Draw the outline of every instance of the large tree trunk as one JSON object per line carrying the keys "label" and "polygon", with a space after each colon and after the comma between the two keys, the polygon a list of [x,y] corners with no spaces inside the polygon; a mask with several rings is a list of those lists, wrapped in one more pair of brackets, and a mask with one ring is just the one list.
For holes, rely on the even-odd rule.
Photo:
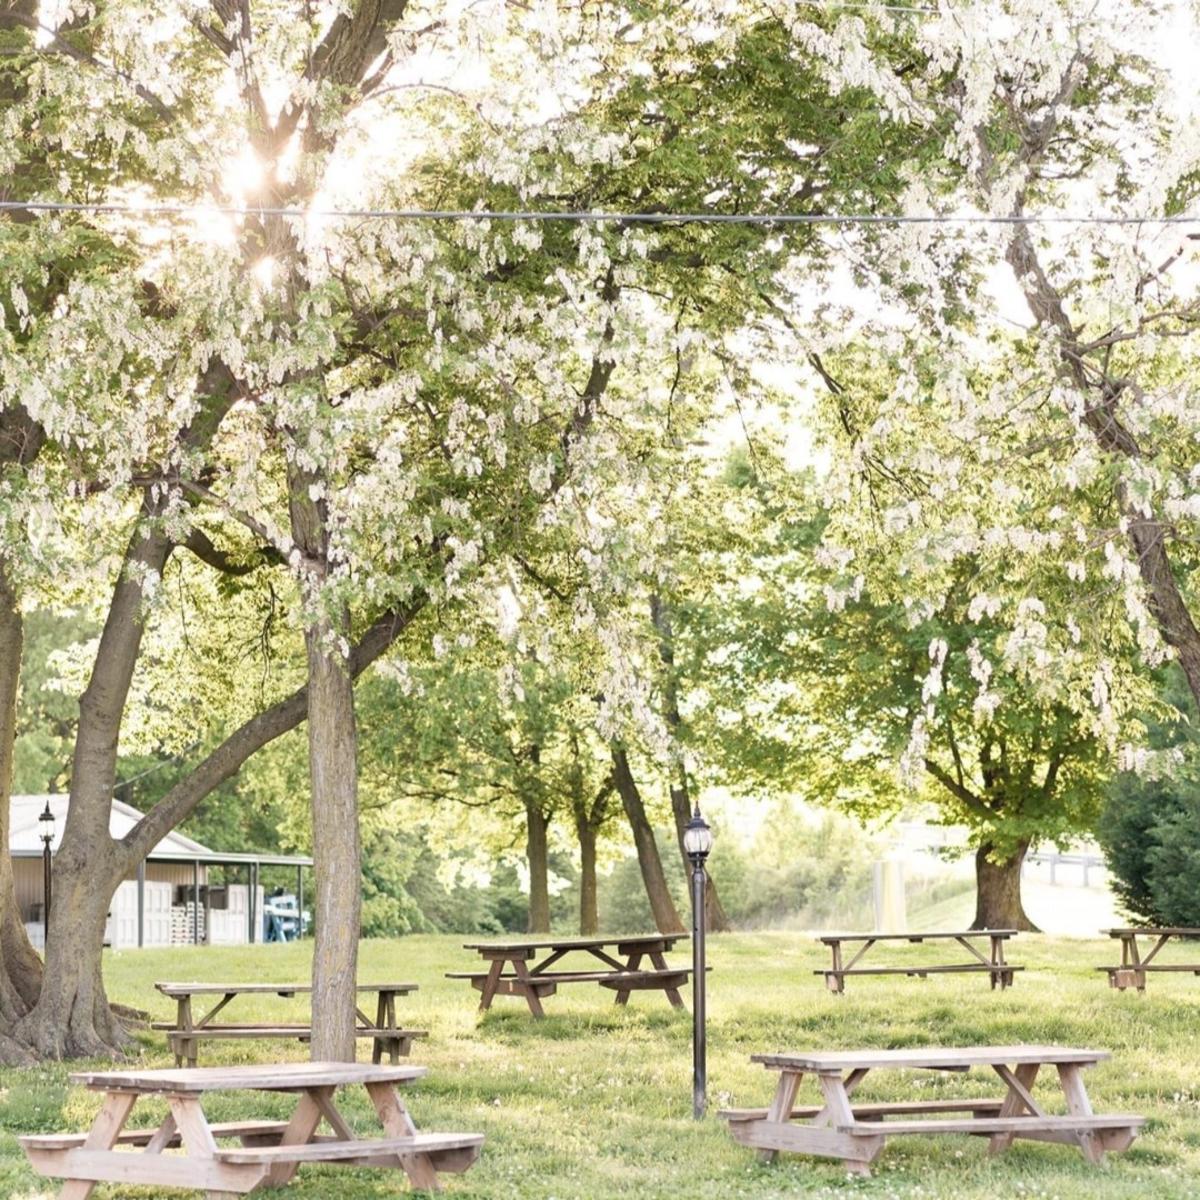
{"label": "large tree trunk", "polygon": [[1021,871],[1029,842],[1022,842],[1014,854],[1003,860],[995,861],[989,857],[993,849],[991,843],[984,842],[976,851],[977,907],[971,929],[1011,929],[1025,931],[1038,931],[1025,912],[1021,896]]}
{"label": "large tree trunk", "polygon": [[548,830],[549,820],[539,804],[535,802],[526,802],[526,853],[529,876],[529,902],[527,930],[532,933],[548,933],[550,929],[550,911],[548,845]]}
{"label": "large tree trunk", "polygon": [[[651,619],[658,635],[659,653],[664,665],[662,688],[664,715],[668,727],[676,744],[675,776],[669,789],[677,842],[685,877],[690,880],[692,867],[684,846],[684,833],[693,811],[687,772],[679,748],[679,736],[682,725],[676,684],[673,624],[669,607],[658,594],[653,594],[650,603]],[[705,910],[706,928],[711,931],[728,931],[731,926],[720,899],[712,873],[706,874]]]}
{"label": "large tree trunk", "polygon": [[584,812],[577,810],[575,816],[576,831],[580,849],[580,897],[579,932],[581,936],[592,936],[599,932],[596,856],[597,835],[595,828]]}
{"label": "large tree trunk", "polygon": [[356,1053],[357,956],[361,922],[361,844],[357,795],[357,741],[352,678],[348,662],[336,649],[349,634],[349,613],[342,605],[332,605],[322,591],[327,579],[329,556],[327,517],[323,501],[312,499],[320,480],[297,468],[290,479],[292,537],[307,560],[304,598],[317,612],[305,632],[308,672],[308,721],[315,887],[315,942],[312,969],[312,1057],[314,1061],[354,1061]]}
{"label": "large tree trunk", "polygon": [[68,816],[53,867],[53,887],[43,981],[38,1003],[17,1029],[40,1058],[98,1056],[117,1052],[125,1043],[124,1033],[110,1013],[100,973],[100,951],[109,903],[119,881],[133,867],[110,836],[109,827],[121,722],[144,631],[145,582],[160,576],[173,545],[157,527],[156,514],[147,505],[142,511],[116,583],[89,683],[80,701],[80,716],[74,751]]}
{"label": "large tree trunk", "polygon": [[632,830],[644,884],[657,930],[663,933],[686,933],[668,887],[652,826],[647,817],[641,795],[631,770],[625,749],[613,745],[614,781]]}
{"label": "large tree trunk", "polygon": [[5,559],[0,555],[0,850],[0,956],[0,1064],[26,1063],[32,1057],[26,1048],[6,1035],[37,1000],[41,984],[42,964],[29,942],[16,901],[11,857],[7,852],[10,830],[10,806],[19,680],[23,643],[23,624],[15,592],[11,585]]}

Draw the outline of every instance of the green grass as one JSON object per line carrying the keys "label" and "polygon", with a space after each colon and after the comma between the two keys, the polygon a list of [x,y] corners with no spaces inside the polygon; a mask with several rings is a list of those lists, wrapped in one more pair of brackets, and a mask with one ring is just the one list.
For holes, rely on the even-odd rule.
{"label": "green grass", "polygon": [[[1030,1197],[1064,1200],[1196,1196],[1200,1159],[1200,981],[1189,975],[1153,977],[1147,995],[1112,992],[1093,965],[1113,960],[1113,944],[1024,936],[1013,943],[1010,958],[1029,965],[1009,992],[990,992],[983,976],[851,979],[845,997],[829,996],[811,969],[825,964],[824,950],[803,934],[761,933],[713,938],[711,952],[709,1076],[713,1106],[766,1104],[774,1077],[748,1061],[751,1052],[792,1048],[1053,1042],[1110,1049],[1115,1058],[1088,1073],[1096,1111],[1138,1112],[1150,1119],[1135,1147],[1096,1170],[1070,1147],[1025,1143],[992,1160],[982,1138],[896,1138],[888,1144],[870,1180],[851,1180],[831,1162],[784,1155],[770,1167],[731,1141],[719,1119],[690,1120],[690,1015],[672,1012],[660,995],[634,995],[627,1010],[614,1008],[611,992],[578,984],[547,1000],[548,1019],[535,1024],[518,1000],[503,999],[482,1019],[475,1012],[476,993],[441,973],[472,965],[456,937],[422,937],[363,943],[361,979],[412,978],[422,990],[398,1002],[405,1021],[432,1032],[413,1055],[431,1074],[410,1091],[410,1108],[423,1129],[482,1131],[488,1136],[482,1159],[467,1175],[446,1178],[451,1196],[569,1200],[623,1195],[645,1200],[844,1195],[969,1198]],[[308,945],[129,951],[109,957],[107,977],[113,998],[169,1018],[174,1010],[151,986],[158,979],[296,980],[306,975]],[[0,1072],[0,1195],[29,1200],[54,1192],[25,1166],[15,1134],[86,1128],[98,1099],[67,1082],[67,1067]],[[396,1195],[406,1187],[398,1173],[309,1167],[287,1191],[295,1200]],[[860,1099],[997,1093],[998,1080],[878,1073],[859,1092]],[[286,1043],[225,1043],[204,1047],[207,1063],[303,1059],[302,1047]],[[233,1094],[212,1098],[208,1115],[219,1120],[287,1114],[287,1098]],[[244,998],[228,1010],[229,1020],[299,1017],[306,1001]],[[160,1034],[141,1038],[143,1066],[170,1066]],[[364,1097],[347,1094],[343,1108],[364,1133],[372,1128]],[[181,1195],[148,1189],[100,1188],[97,1198]],[[132,1123],[157,1123],[161,1108],[142,1101]],[[928,947],[905,947],[892,954],[916,960]]]}

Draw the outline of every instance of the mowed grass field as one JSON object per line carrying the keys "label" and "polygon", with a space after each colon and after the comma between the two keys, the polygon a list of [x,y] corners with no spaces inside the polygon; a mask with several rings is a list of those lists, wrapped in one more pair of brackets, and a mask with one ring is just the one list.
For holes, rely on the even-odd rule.
{"label": "mowed grass field", "polygon": [[[851,1179],[832,1162],[788,1156],[769,1166],[732,1141],[715,1114],[700,1124],[691,1119],[691,1018],[670,1009],[661,994],[635,994],[623,1011],[595,984],[565,987],[547,1001],[548,1019],[535,1023],[520,1000],[501,998],[483,1018],[476,1013],[477,993],[442,972],[474,966],[459,937],[419,937],[363,943],[359,979],[418,981],[421,991],[397,1002],[402,1022],[431,1031],[412,1056],[431,1073],[408,1092],[409,1105],[420,1128],[485,1132],[482,1160],[466,1175],[444,1177],[449,1196],[559,1200],[620,1196],[649,1200],[847,1196],[1106,1200],[1200,1196],[1200,980],[1189,974],[1153,976],[1146,995],[1112,992],[1094,965],[1113,961],[1114,943],[1021,936],[1008,957],[1027,966],[1009,992],[990,992],[985,976],[852,978],[845,996],[830,996],[812,969],[826,965],[826,951],[803,934],[759,933],[711,938],[709,1072],[712,1107],[766,1105],[776,1077],[748,1061],[753,1052],[799,1048],[888,1047],[1046,1042],[1109,1049],[1114,1058],[1087,1073],[1095,1110],[1141,1113],[1149,1122],[1133,1148],[1096,1170],[1072,1147],[1023,1142],[994,1159],[980,1137],[891,1139],[869,1180]],[[307,977],[310,943],[297,945],[131,951],[110,955],[106,971],[112,998],[169,1019],[174,1007],[153,989],[154,980],[295,981]],[[55,1187],[28,1170],[16,1140],[17,1133],[86,1129],[99,1099],[68,1082],[68,1067],[0,1072],[0,1196],[24,1199],[54,1195]],[[407,1189],[401,1172],[307,1167],[285,1193],[299,1200],[397,1195]],[[875,1073],[857,1093],[860,1100],[998,1094],[999,1080],[982,1076]],[[302,1061],[306,1050],[295,1042],[224,1043],[204,1046],[202,1063]],[[210,1120],[288,1115],[288,1098],[229,1094],[208,1103]],[[232,1021],[306,1018],[307,1001],[245,997],[222,1014]],[[139,1035],[140,1066],[171,1066],[161,1034]],[[365,1097],[347,1093],[342,1107],[362,1135],[377,1129]],[[100,1186],[97,1198],[184,1195],[155,1189]],[[163,1108],[141,1101],[130,1124],[156,1124]],[[1052,1076],[1037,1091],[1058,1112],[1063,1106]],[[918,961],[931,953],[928,947],[902,947],[891,957]]]}

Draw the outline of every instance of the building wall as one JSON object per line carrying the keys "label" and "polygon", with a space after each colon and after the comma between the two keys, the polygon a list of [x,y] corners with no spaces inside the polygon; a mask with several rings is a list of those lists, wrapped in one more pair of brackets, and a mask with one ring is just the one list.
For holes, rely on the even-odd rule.
{"label": "building wall", "polygon": [[[182,885],[190,890],[194,877],[191,863],[151,863],[146,864],[143,923],[143,946],[191,944],[193,927],[190,894],[181,905],[175,903],[177,889]],[[243,944],[249,941],[248,884],[230,884],[226,889],[226,908],[211,908],[200,917],[201,940],[210,944],[228,945]],[[40,950],[43,945],[42,905],[43,893],[43,865],[41,859],[13,859],[14,882],[17,902],[32,944]],[[135,875],[121,882],[114,894],[106,930],[106,943],[116,949],[138,947],[138,889]],[[260,885],[255,892],[256,941],[261,940],[264,891]],[[202,886],[208,882],[208,870],[202,863],[199,875]]]}
{"label": "building wall", "polygon": [[[26,922],[41,920],[41,907],[43,896],[43,862],[39,859],[18,858],[13,860],[14,884],[18,908]],[[193,882],[193,866],[188,863],[173,863],[147,862],[146,867],[146,881],[151,882],[190,886]],[[208,882],[208,868],[201,863],[200,872],[200,881],[202,885]],[[126,883],[136,888],[136,874],[129,876]]]}

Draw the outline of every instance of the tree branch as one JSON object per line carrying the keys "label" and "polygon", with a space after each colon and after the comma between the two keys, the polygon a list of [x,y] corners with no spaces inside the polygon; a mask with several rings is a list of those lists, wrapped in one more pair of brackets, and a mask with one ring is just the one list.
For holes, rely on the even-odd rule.
{"label": "tree branch", "polygon": [[[244,763],[258,750],[299,725],[307,715],[308,689],[306,684],[245,722],[214,749],[183,779],[178,782],[127,834],[120,843],[129,870],[144,858],[157,843],[189,815],[211,791],[236,774]],[[372,623],[352,649],[347,667],[352,679],[356,679],[390,647],[428,604],[428,595],[421,591],[404,606],[389,610]]]}

